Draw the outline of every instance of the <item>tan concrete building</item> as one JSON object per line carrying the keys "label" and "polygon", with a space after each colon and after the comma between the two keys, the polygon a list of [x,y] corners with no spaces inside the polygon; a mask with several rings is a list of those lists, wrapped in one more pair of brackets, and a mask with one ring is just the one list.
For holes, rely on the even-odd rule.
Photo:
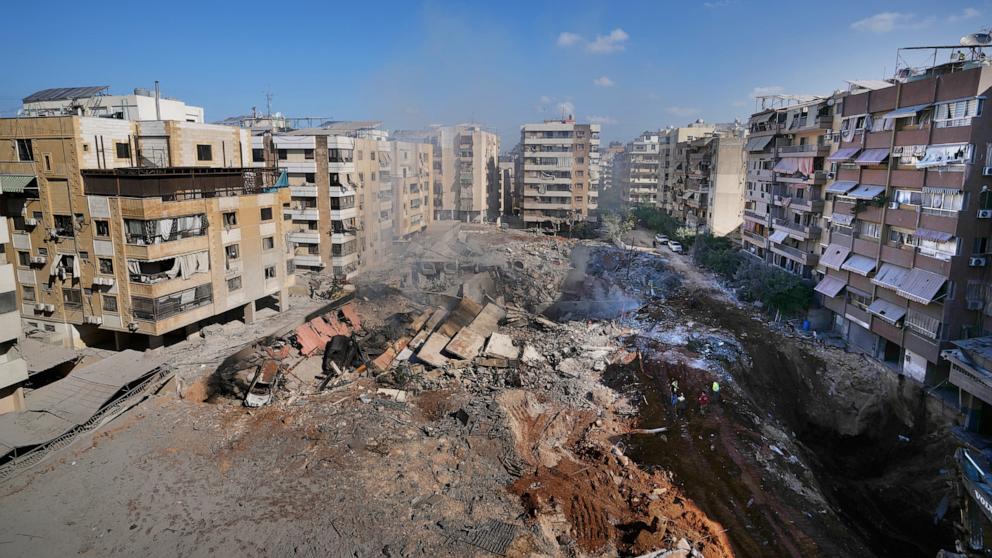
{"label": "tan concrete building", "polygon": [[671,214],[682,221],[686,227],[699,233],[709,233],[715,236],[724,236],[738,230],[742,221],[745,166],[745,159],[743,154],[744,138],[744,129],[731,127],[713,132],[698,138],[679,143],[676,147]]}
{"label": "tan concrete building", "polygon": [[[24,401],[22,384],[28,379],[27,365],[24,359],[20,357],[16,347],[18,337],[21,331],[20,315],[18,309],[14,265],[7,257],[7,247],[11,242],[7,219],[0,218],[0,414],[23,409]],[[0,193],[5,187],[15,191],[22,188],[28,183],[29,177],[5,177],[0,174]]]}
{"label": "tan concrete building", "polygon": [[674,200],[673,192],[675,188],[674,179],[678,144],[713,133],[716,129],[714,125],[706,123],[701,120],[697,121],[686,126],[678,127],[668,127],[658,132],[658,193],[656,199],[657,206],[671,213],[674,209]]}
{"label": "tan concrete building", "polygon": [[599,164],[599,140],[600,126],[596,124],[579,124],[570,119],[560,120],[548,120],[539,124],[525,124],[521,129],[522,161],[518,183],[522,185],[522,216],[526,226],[555,225],[583,220],[598,208]]}
{"label": "tan concrete building", "polygon": [[423,231],[433,219],[434,213],[433,208],[434,200],[430,193],[430,187],[433,182],[433,146],[428,143],[422,143],[391,140],[387,142],[380,142],[379,153],[381,181],[388,183],[393,202],[393,219],[392,228],[394,240],[406,240]]}
{"label": "tan concrete building", "polygon": [[495,219],[498,215],[501,195],[498,162],[500,150],[500,137],[495,133],[477,124],[460,124],[452,126],[435,126],[425,130],[412,130],[398,131],[393,134],[394,139],[432,144],[433,148],[431,205],[436,219],[454,219],[476,222]]}
{"label": "tan concrete building", "polygon": [[231,127],[172,121],[132,121],[104,118],[72,116],[0,119],[0,174],[31,178],[20,191],[3,189],[3,209],[13,240],[6,248],[7,259],[15,263],[22,328],[47,332],[49,340],[75,347],[94,344],[117,346],[158,346],[170,338],[181,339],[207,321],[232,310],[253,320],[257,302],[285,305],[287,288],[295,279],[285,240],[283,205],[289,203],[289,188],[276,188],[276,176],[268,169],[248,169],[251,144],[245,131]]}
{"label": "tan concrete building", "polygon": [[645,132],[632,141],[627,143],[619,154],[615,156],[613,168],[616,174],[612,178],[615,185],[621,189],[624,202],[629,205],[644,205],[655,206],[658,194],[659,174],[659,137],[657,133]]}

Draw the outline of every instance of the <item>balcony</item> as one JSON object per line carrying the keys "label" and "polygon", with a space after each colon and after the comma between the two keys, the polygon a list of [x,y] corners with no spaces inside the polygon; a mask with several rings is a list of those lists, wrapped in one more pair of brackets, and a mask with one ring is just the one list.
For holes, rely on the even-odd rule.
{"label": "balcony", "polygon": [[825,156],[829,154],[831,147],[827,145],[807,144],[809,145],[797,145],[778,147],[778,153],[780,156],[801,154],[810,154],[814,156]]}
{"label": "balcony", "polygon": [[814,199],[795,197],[786,195],[774,195],[774,205],[790,208],[796,211],[807,212],[821,212],[823,207],[823,201]]}
{"label": "balcony", "polygon": [[156,322],[180,314],[185,313],[212,303],[212,287],[210,282],[202,285],[155,298],[148,298],[135,296],[131,297],[133,315],[136,320]]}
{"label": "balcony", "polygon": [[275,169],[240,168],[167,167],[163,168],[124,168],[104,170],[82,170],[84,192],[88,195],[113,196],[139,198],[158,198],[169,201],[258,194],[274,190],[276,179]]}
{"label": "balcony", "polygon": [[332,208],[330,211],[330,220],[341,221],[349,219],[357,218],[358,214],[358,211],[356,207],[353,206],[349,208],[335,209]]}
{"label": "balcony", "polygon": [[747,241],[760,247],[764,248],[768,248],[769,242],[767,238],[760,234],[751,231],[744,230],[742,233],[742,237]]}
{"label": "balcony", "polygon": [[800,263],[804,265],[812,267],[816,265],[818,261],[818,255],[813,254],[793,247],[781,244],[771,243],[770,250],[774,253],[779,254]]}
{"label": "balcony", "polygon": [[781,174],[778,175],[775,180],[782,183],[796,183],[803,184],[820,185],[825,183],[827,179],[826,172],[821,170],[813,171],[813,174],[808,177],[796,176],[788,176]]}
{"label": "balcony", "polygon": [[331,239],[332,244],[343,244],[357,239],[356,233],[352,232],[332,232]]}
{"label": "balcony", "polygon": [[347,266],[356,262],[358,256],[357,252],[353,252],[349,254],[337,255],[332,255],[331,260],[331,265],[337,267],[342,267]]}
{"label": "balcony", "polygon": [[319,210],[316,208],[289,208],[284,210],[285,215],[288,215],[292,220],[305,221],[319,221]]}
{"label": "balcony", "polygon": [[317,197],[317,185],[305,184],[303,185],[290,186],[290,191],[292,196],[297,197]]}
{"label": "balcony", "polygon": [[794,236],[799,236],[804,240],[810,240],[818,238],[821,231],[820,227],[813,225],[800,225],[784,219],[776,218],[774,221],[776,227],[786,229]]}
{"label": "balcony", "polygon": [[324,266],[319,255],[296,255],[292,258],[295,265],[309,267],[322,267]]}
{"label": "balcony", "polygon": [[744,210],[743,214],[744,220],[750,220],[762,224],[767,224],[768,218],[768,214],[761,214],[756,212],[752,210]]}
{"label": "balcony", "polygon": [[320,234],[316,231],[295,231],[289,233],[288,237],[289,241],[298,244],[320,244]]}

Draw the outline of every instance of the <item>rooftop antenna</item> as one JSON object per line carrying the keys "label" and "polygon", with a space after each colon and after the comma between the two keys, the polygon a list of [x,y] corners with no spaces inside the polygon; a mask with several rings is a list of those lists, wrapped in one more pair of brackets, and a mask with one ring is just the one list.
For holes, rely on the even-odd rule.
{"label": "rooftop antenna", "polygon": [[267,89],[265,94],[267,110],[266,116],[271,117],[272,114],[271,109],[271,102],[273,96],[270,89]]}

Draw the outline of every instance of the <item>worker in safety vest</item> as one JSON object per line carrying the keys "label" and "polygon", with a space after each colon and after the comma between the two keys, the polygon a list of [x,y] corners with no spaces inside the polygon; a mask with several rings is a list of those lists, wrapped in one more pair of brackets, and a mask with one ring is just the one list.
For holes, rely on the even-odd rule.
{"label": "worker in safety vest", "polygon": [[720,385],[717,381],[713,381],[711,386],[712,396],[711,398],[714,403],[720,403]]}

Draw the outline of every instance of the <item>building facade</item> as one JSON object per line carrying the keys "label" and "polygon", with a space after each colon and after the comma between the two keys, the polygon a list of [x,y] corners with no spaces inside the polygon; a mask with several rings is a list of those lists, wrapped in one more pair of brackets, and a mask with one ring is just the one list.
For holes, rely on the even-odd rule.
{"label": "building facade", "polygon": [[673,213],[675,208],[675,167],[679,156],[677,150],[678,144],[712,133],[716,129],[712,124],[704,123],[701,119],[686,126],[678,127],[668,127],[658,132],[658,191],[656,197],[656,205],[667,212]]}
{"label": "building facade", "polygon": [[[25,360],[20,357],[16,347],[18,337],[22,330],[18,307],[17,288],[13,260],[9,260],[7,246],[11,244],[11,237],[7,220],[0,217],[0,414],[24,409],[23,383],[29,378]],[[7,182],[6,188],[17,189],[27,182],[25,178],[6,179],[0,174],[0,192]]]}
{"label": "building facade", "polygon": [[674,166],[671,171],[673,183],[669,213],[697,234],[708,233],[717,236],[724,236],[738,231],[742,221],[745,159],[743,154],[744,140],[744,129],[732,127],[678,143],[675,148]]}
{"label": "building facade", "polygon": [[657,202],[659,165],[658,161],[659,147],[659,137],[657,133],[645,132],[632,141],[627,143],[619,154],[615,155],[613,170],[616,174],[611,178],[615,185],[620,188],[625,202],[630,205],[642,205],[655,206]]}
{"label": "building facade", "polygon": [[12,238],[5,255],[14,264],[22,329],[42,331],[52,341],[75,347],[96,344],[123,346],[159,346],[170,338],[182,338],[213,317],[232,311],[253,319],[257,301],[269,298],[285,309],[287,287],[294,283],[292,263],[287,252],[282,208],[289,203],[289,189],[278,187],[272,169],[250,169],[251,144],[245,131],[230,127],[173,121],[131,121],[108,118],[70,116],[0,119],[0,175],[25,178],[21,188],[3,188],[3,210]]}
{"label": "building facade", "polygon": [[526,226],[536,226],[566,224],[586,219],[598,208],[599,164],[599,140],[600,126],[596,124],[579,124],[570,119],[560,120],[549,120],[539,124],[527,124],[522,127],[521,136],[522,151],[520,173],[517,181],[522,187],[522,217]]}
{"label": "building facade", "polygon": [[180,100],[164,97],[149,89],[135,88],[132,94],[122,95],[109,95],[107,86],[91,86],[48,89],[36,92],[24,99],[19,115],[23,117],[54,116],[68,116],[72,115],[100,117],[139,121],[154,120],[168,120],[197,123],[204,123],[204,111],[202,107],[191,106]]}

